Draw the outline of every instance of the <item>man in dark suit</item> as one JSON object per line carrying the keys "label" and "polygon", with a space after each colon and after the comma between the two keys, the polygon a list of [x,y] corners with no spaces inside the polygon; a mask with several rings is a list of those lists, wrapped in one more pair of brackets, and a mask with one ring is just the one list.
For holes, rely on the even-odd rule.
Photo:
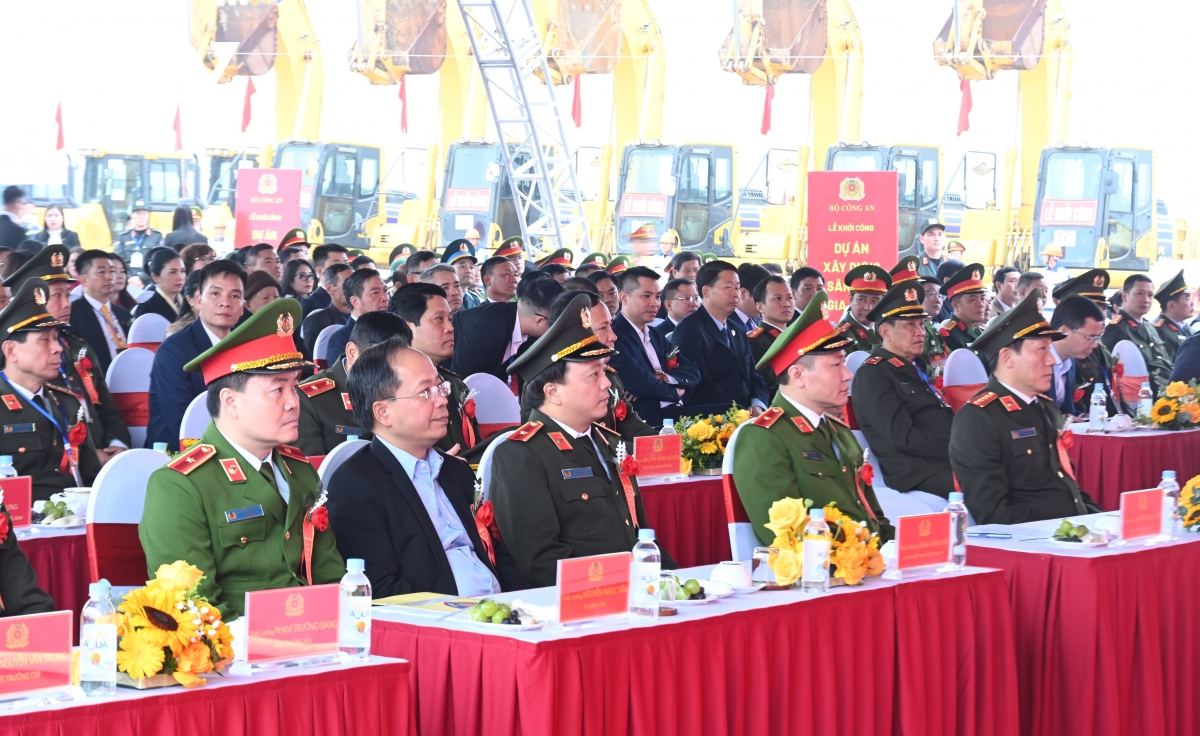
{"label": "man in dark suit", "polygon": [[22,211],[26,203],[24,191],[16,186],[9,186],[4,189],[3,196],[3,211],[0,211],[0,246],[15,251],[21,242],[27,238],[25,229],[21,222]]}
{"label": "man in dark suit", "polygon": [[633,408],[648,425],[661,426],[664,416],[673,419],[679,417],[681,403],[688,390],[699,384],[700,370],[675,348],[668,349],[669,343],[650,327],[660,305],[658,284],[659,274],[648,268],[639,266],[621,273],[621,311],[612,320],[612,328],[616,335],[616,350],[608,364],[616,370],[627,391],[634,396]]}
{"label": "man in dark suit", "polygon": [[156,352],[152,368],[149,393],[150,415],[145,446],[149,448],[156,442],[165,442],[171,450],[179,450],[179,435],[184,413],[192,400],[207,389],[200,372],[184,372],[184,366],[228,335],[242,317],[246,274],[235,262],[220,258],[202,268],[200,289],[197,299],[197,318],[186,327],[163,341]]}
{"label": "man in dark suit", "polygon": [[541,277],[524,280],[517,289],[517,302],[489,302],[469,310],[461,310],[453,316],[456,339],[454,355],[451,361],[451,371],[465,378],[477,373],[489,373],[506,382],[510,381],[505,368],[527,341],[540,337],[548,329],[550,311],[555,298],[564,291],[562,285],[552,278]]}
{"label": "man in dark suit", "polygon": [[131,321],[131,313],[109,301],[117,291],[113,265],[107,252],[95,249],[82,253],[76,261],[76,268],[82,282],[83,296],[72,303],[70,325],[72,331],[92,347],[96,363],[105,374],[116,354],[127,347],[126,337]]}
{"label": "man in dark suit", "polygon": [[345,325],[332,334],[327,345],[326,358],[331,364],[339,356],[345,354],[345,348],[356,320],[364,314],[371,312],[387,311],[388,302],[387,288],[378,272],[373,269],[363,268],[355,271],[343,280],[342,289],[350,309],[350,316]]}
{"label": "man in dark suit", "polygon": [[662,291],[662,299],[665,309],[663,319],[657,324],[653,326],[654,330],[663,337],[665,342],[669,342],[671,334],[681,321],[700,307],[700,298],[694,282],[688,279],[676,278],[667,282]]}
{"label": "man in dark suit", "polygon": [[348,558],[362,558],[376,598],[422,591],[463,596],[487,595],[529,587],[504,545],[473,518],[474,475],[466,461],[442,453],[434,445],[446,434],[448,426],[447,394],[449,387],[428,357],[395,338],[363,352],[349,376],[349,392],[358,423],[375,433],[370,445],[359,450],[333,474],[329,486],[328,516],[340,550]]}
{"label": "man in dark suit", "polygon": [[326,295],[330,300],[329,305],[309,313],[302,321],[301,336],[309,355],[314,355],[316,341],[322,330],[332,325],[344,325],[350,318],[350,308],[342,288],[344,282],[354,271],[348,264],[340,263],[326,267],[322,279],[327,290]]}
{"label": "man in dark suit", "polygon": [[687,404],[718,404],[728,407],[732,402],[749,409],[755,417],[766,407],[769,400],[768,390],[762,375],[754,369],[749,343],[744,330],[729,322],[737,307],[739,296],[738,270],[728,262],[717,260],[704,265],[697,276],[697,285],[701,292],[702,306],[679,324],[672,334],[672,344],[680,349],[680,353],[700,368],[700,382]]}
{"label": "man in dark suit", "polygon": [[302,312],[305,319],[311,312],[329,307],[332,302],[330,293],[325,286],[326,282],[323,278],[323,274],[327,268],[336,264],[349,264],[349,252],[345,247],[338,244],[325,244],[316,247],[313,251],[313,263],[319,286],[315,291],[301,301]]}

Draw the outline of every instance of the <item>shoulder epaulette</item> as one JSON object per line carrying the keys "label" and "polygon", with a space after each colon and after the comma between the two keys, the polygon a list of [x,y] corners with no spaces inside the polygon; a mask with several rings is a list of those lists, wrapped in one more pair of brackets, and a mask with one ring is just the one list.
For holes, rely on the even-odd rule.
{"label": "shoulder epaulette", "polygon": [[303,383],[299,385],[300,390],[304,392],[310,398],[336,388],[336,382],[328,378],[322,378],[307,383]]}
{"label": "shoulder epaulette", "polygon": [[537,433],[543,426],[542,422],[530,421],[520,427],[511,434],[508,438],[509,440],[525,442]]}
{"label": "shoulder epaulette", "polygon": [[753,420],[754,425],[766,428],[770,427],[784,414],[783,410],[777,407],[772,407],[765,411]]}
{"label": "shoulder epaulette", "polygon": [[1153,326],[1158,327],[1162,327],[1165,322],[1165,317],[1161,317],[1153,322]]}
{"label": "shoulder epaulette", "polygon": [[608,427],[605,423],[601,422],[593,422],[593,426],[604,431],[612,434],[616,436],[621,436],[620,432],[614,430]]}
{"label": "shoulder epaulette", "polygon": [[52,383],[43,383],[44,387],[73,397],[77,399],[79,398],[72,390]]}
{"label": "shoulder epaulette", "polygon": [[612,373],[617,373],[617,370],[610,365],[606,365],[605,368],[606,371]]}
{"label": "shoulder epaulette", "polygon": [[189,450],[176,457],[172,462],[168,463],[167,467],[183,474],[187,475],[205,462],[216,456],[216,449],[212,445],[204,444],[198,444]]}
{"label": "shoulder epaulette", "polygon": [[830,412],[828,412],[823,416],[845,427],[849,428],[849,425],[840,417]]}
{"label": "shoulder epaulette", "polygon": [[755,338],[764,332],[764,327],[760,326],[746,334],[748,338]]}
{"label": "shoulder epaulette", "polygon": [[874,365],[878,364],[882,362],[883,358],[879,356],[872,356],[864,361],[864,364],[869,365]]}
{"label": "shoulder epaulette", "polygon": [[985,407],[999,397],[995,392],[988,391],[974,397],[967,402],[978,407]]}
{"label": "shoulder epaulette", "polygon": [[311,464],[307,457],[299,448],[286,445],[280,445],[275,448],[283,456]]}
{"label": "shoulder epaulette", "polygon": [[1109,324],[1114,326],[1119,324],[1123,321],[1123,317],[1119,315],[1109,322]]}

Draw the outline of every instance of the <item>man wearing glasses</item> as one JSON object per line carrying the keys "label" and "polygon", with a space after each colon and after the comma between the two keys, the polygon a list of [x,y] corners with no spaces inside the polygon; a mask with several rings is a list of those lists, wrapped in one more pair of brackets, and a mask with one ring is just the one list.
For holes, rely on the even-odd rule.
{"label": "man wearing glasses", "polygon": [[699,308],[701,301],[694,282],[690,280],[681,278],[676,278],[667,282],[661,294],[667,316],[653,328],[665,339],[669,339],[671,334],[681,321]]}
{"label": "man wearing glasses", "polygon": [[[1067,336],[1050,345],[1055,361],[1052,390],[1049,394],[1064,416],[1080,416],[1088,413],[1093,389],[1099,384],[1105,390],[1108,414],[1117,414],[1113,381],[1113,358],[1100,343],[1105,329],[1104,314],[1094,300],[1075,294],[1064,297],[1055,309],[1050,325]],[[1136,401],[1136,397],[1125,397],[1133,401],[1122,401],[1120,411],[1133,415],[1129,405]]]}

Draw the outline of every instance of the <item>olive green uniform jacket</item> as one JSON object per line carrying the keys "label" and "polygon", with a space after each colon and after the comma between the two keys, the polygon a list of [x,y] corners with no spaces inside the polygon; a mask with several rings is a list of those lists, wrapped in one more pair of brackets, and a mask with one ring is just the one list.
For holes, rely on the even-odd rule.
{"label": "olive green uniform jacket", "polygon": [[853,340],[852,344],[846,346],[845,350],[847,354],[858,351],[869,351],[882,343],[875,329],[866,327],[856,320],[852,314],[848,313],[841,324],[848,324],[851,328],[845,332],[845,336]]}
{"label": "olive green uniform jacket", "polygon": [[1185,324],[1181,326],[1165,316],[1161,316],[1152,323],[1163,340],[1165,350],[1173,365],[1178,351],[1184,340],[1192,335],[1191,328]]}
{"label": "olive green uniform jacket", "polygon": [[[199,583],[199,594],[218,607],[226,621],[244,614],[245,592],[304,585],[308,582],[302,569],[304,516],[320,497],[320,481],[316,471],[296,448],[281,446],[272,453],[272,460],[289,485],[289,503],[259,472],[254,470],[211,421],[198,445],[155,472],[149,478],[139,536],[146,555],[150,578],[160,565],[183,560],[202,570],[207,577]],[[313,584],[337,583],[345,573],[345,565],[337,549],[332,529],[315,531],[312,580]]]}
{"label": "olive green uniform jacket", "polygon": [[[11,455],[17,475],[32,477],[32,500],[47,500],[54,494],[79,485],[68,466],[65,472],[61,469],[64,456],[64,445],[61,431],[53,425],[14,388],[6,381],[0,379],[0,455]],[[61,423],[65,416],[68,430],[82,421],[87,430],[87,438],[77,449],[78,469],[83,486],[90,486],[102,467],[94,445],[95,418],[85,411],[81,412],[81,403],[74,393],[53,383],[46,383],[43,388],[43,395],[53,403],[55,421]]]}
{"label": "olive green uniform jacket", "polygon": [[938,331],[943,343],[946,357],[954,350],[967,348],[972,343],[985,331],[982,325],[968,328],[965,323],[955,317],[942,324]]}
{"label": "olive green uniform jacket", "polygon": [[300,410],[298,447],[307,456],[325,456],[352,435],[357,435],[360,439],[369,440],[373,437],[371,431],[361,428],[352,410],[347,381],[347,375],[343,359],[338,359],[328,368],[315,374],[313,378],[300,384]]}
{"label": "olive green uniform jacket", "polygon": [[[634,493],[636,518],[632,515],[615,461],[615,435],[595,426],[590,429],[601,454],[597,455],[587,437],[575,438],[552,419],[538,410],[531,410],[529,421],[495,449],[492,461],[489,494],[501,535],[520,571],[537,586],[556,585],[557,561],[563,559],[630,551],[637,542],[637,530],[648,526],[636,478],[628,478]],[[675,569],[675,563],[660,543],[663,569]]]}
{"label": "olive green uniform jacket", "polygon": [[769,510],[774,502],[784,498],[811,499],[814,508],[834,503],[841,512],[856,521],[866,521],[871,531],[879,534],[883,543],[893,538],[895,529],[884,515],[870,484],[856,485],[856,479],[864,463],[864,455],[851,430],[826,414],[822,421],[833,431],[833,443],[822,428],[811,426],[791,401],[778,392],[769,409],[738,432],[734,449],[734,481],[755,533],[764,545],[770,545],[776,536],[764,526],[769,520]]}
{"label": "olive green uniform jacket", "polygon": [[[84,340],[60,329],[60,340],[64,348],[59,375],[53,382],[70,390],[82,399],[86,398],[90,403],[90,411],[94,418],[92,426],[95,447],[108,448],[114,440],[121,442],[128,448],[133,446],[130,433],[106,384],[105,377],[96,363],[90,360],[92,351]],[[80,373],[81,367],[88,376],[95,392],[97,401],[93,402]],[[85,357],[91,368],[81,366]]]}
{"label": "olive green uniform jacket", "polygon": [[24,552],[19,548],[16,534],[12,527],[12,521],[6,506],[0,505],[0,512],[8,519],[8,532],[0,544],[0,616],[14,616],[53,612],[57,608],[51,596],[38,586],[37,576]]}
{"label": "olive green uniform jacket", "polygon": [[1164,389],[1169,382],[1169,378],[1174,366],[1174,358],[1170,355],[1163,338],[1155,327],[1147,320],[1137,320],[1121,309],[1115,318],[1107,325],[1101,341],[1102,345],[1111,352],[1117,343],[1123,340],[1129,340],[1135,344],[1144,357],[1149,373],[1149,380],[1156,395]]}

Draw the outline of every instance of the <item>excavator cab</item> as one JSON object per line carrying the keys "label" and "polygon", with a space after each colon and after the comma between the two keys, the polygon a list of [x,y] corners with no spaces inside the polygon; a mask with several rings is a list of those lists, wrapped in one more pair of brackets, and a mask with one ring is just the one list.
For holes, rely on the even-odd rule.
{"label": "excavator cab", "polygon": [[245,168],[258,168],[258,150],[239,151],[226,149],[209,149],[205,152],[209,159],[206,206],[211,207],[225,206],[232,213],[236,202],[236,171]]}
{"label": "excavator cab", "polygon": [[337,243],[349,248],[369,248],[369,235],[365,228],[366,221],[374,214],[377,200],[380,195],[381,151],[377,147],[337,143],[317,143],[305,141],[288,141],[278,145],[272,168],[300,170],[301,174],[300,207],[301,222],[314,242]]}
{"label": "excavator cab", "polygon": [[734,152],[732,146],[720,144],[686,144],[682,145],[634,144],[625,148],[620,171],[617,208],[614,219],[616,253],[646,256],[657,254],[661,236],[672,229],[679,234],[679,245],[683,249],[714,253],[721,256],[733,256],[731,228],[737,203],[734,182]]}
{"label": "excavator cab", "polygon": [[1034,217],[1034,252],[1039,253],[1048,245],[1059,245],[1063,254],[1060,263],[1072,269],[1106,268],[1115,271],[1146,271],[1161,253],[1156,219],[1158,209],[1154,191],[1154,157],[1152,151],[1144,149],[1054,146],[1042,152]]}
{"label": "excavator cab", "polygon": [[[939,192],[940,188],[940,148],[928,146],[872,146],[868,144],[839,144],[827,150],[825,169],[829,171],[899,171],[899,257],[918,254],[921,246],[919,241],[920,227],[931,218],[941,220]],[[951,237],[957,234],[948,231],[946,236]]]}
{"label": "excavator cab", "polygon": [[[454,240],[465,237],[467,230],[474,229],[482,236],[480,246],[493,248],[505,239],[522,234],[519,213],[498,143],[460,142],[451,144],[448,151],[441,204],[441,246],[444,247]],[[522,167],[529,162],[529,153],[514,151],[514,167]]]}
{"label": "excavator cab", "polygon": [[197,201],[200,184],[199,166],[194,156],[111,153],[89,150],[80,152],[85,159],[82,198],[77,219],[88,221],[91,225],[87,231],[79,231],[84,247],[108,247],[126,227],[126,222],[136,201],[144,202],[150,213],[150,227],[164,233],[171,232],[173,211],[179,204]]}

